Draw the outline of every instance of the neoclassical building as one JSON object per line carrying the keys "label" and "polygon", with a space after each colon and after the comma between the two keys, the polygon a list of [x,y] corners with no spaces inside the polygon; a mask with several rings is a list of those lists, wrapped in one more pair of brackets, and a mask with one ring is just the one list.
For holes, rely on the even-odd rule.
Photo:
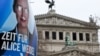
{"label": "neoclassical building", "polygon": [[[39,45],[38,56],[90,56],[88,55],[93,56],[98,56],[99,54],[100,49],[99,51],[98,35],[98,32],[99,26],[97,26],[95,22],[91,19],[93,18],[90,18],[90,22],[86,22],[70,17],[62,15],[56,13],[55,10],[51,10],[49,11],[45,14],[37,15],[35,17],[38,33],[39,39]],[[66,37],[67,37],[69,45],[66,45]]]}

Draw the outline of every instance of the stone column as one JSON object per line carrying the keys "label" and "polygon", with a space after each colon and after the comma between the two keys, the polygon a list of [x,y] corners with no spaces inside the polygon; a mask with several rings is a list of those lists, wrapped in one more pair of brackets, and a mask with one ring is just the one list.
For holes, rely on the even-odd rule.
{"label": "stone column", "polygon": [[66,32],[64,30],[63,35],[63,40],[65,43]]}
{"label": "stone column", "polygon": [[83,32],[83,40],[86,44],[86,39],[85,32]]}
{"label": "stone column", "polygon": [[72,32],[70,32],[70,41],[73,42]]}
{"label": "stone column", "polygon": [[56,33],[56,40],[59,40],[59,31],[55,31]]}
{"label": "stone column", "polygon": [[51,41],[52,39],[52,31],[49,31],[49,35]]}
{"label": "stone column", "polygon": [[92,44],[92,33],[88,33],[90,34],[90,41]]}
{"label": "stone column", "polygon": [[43,29],[42,33],[43,35],[43,39],[45,39],[45,31]]}
{"label": "stone column", "polygon": [[79,38],[79,32],[76,32],[76,41],[79,42],[80,41]]}

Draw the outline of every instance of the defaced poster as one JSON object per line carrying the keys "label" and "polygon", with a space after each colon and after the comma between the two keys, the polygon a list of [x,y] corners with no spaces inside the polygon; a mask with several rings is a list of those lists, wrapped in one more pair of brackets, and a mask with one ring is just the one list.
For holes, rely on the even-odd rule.
{"label": "defaced poster", "polygon": [[35,21],[32,6],[33,8],[32,0],[0,0],[0,56],[37,56],[37,42],[38,38],[37,33],[36,25]]}

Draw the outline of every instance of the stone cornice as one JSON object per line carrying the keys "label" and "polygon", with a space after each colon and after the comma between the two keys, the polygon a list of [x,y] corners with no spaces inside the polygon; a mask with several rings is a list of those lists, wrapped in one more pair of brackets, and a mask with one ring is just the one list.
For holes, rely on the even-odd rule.
{"label": "stone cornice", "polygon": [[95,26],[97,27],[89,26],[87,27],[83,27],[79,26],[81,27],[77,26],[72,26],[60,25],[52,25],[48,24],[50,25],[42,24],[36,24],[39,28],[39,26],[42,27],[54,27],[67,28],[77,28],[90,29],[99,29],[99,27]]}
{"label": "stone cornice", "polygon": [[[66,42],[61,42],[59,41],[55,42],[51,40],[42,40],[41,43],[46,44],[59,44],[64,45],[65,43]],[[78,45],[82,45],[93,46],[91,45],[96,46],[100,45],[99,43],[88,43],[84,42],[86,43],[78,43],[74,44],[77,46]]]}

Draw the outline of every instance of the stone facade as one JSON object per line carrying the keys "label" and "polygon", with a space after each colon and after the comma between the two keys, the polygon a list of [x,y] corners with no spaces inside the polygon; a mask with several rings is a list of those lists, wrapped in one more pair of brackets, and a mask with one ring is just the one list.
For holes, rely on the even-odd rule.
{"label": "stone facade", "polygon": [[[45,55],[48,56],[46,55],[51,55],[52,53],[52,56],[54,55],[55,56],[81,56],[79,55],[84,56],[94,55],[95,53],[95,52],[99,54],[99,48],[98,37],[98,33],[97,35],[99,27],[95,24],[94,23],[86,22],[79,20],[78,20],[74,18],[69,17],[57,14],[56,12],[55,14],[55,10],[51,10],[46,14],[36,15],[35,18],[37,26],[39,38],[39,56]],[[70,48],[74,50],[68,50],[67,48],[65,52],[65,50],[61,50],[65,47],[65,38],[66,36],[70,36],[69,37],[70,42],[75,43],[75,45],[73,45],[79,49]],[[84,52],[87,51],[87,53]]]}

